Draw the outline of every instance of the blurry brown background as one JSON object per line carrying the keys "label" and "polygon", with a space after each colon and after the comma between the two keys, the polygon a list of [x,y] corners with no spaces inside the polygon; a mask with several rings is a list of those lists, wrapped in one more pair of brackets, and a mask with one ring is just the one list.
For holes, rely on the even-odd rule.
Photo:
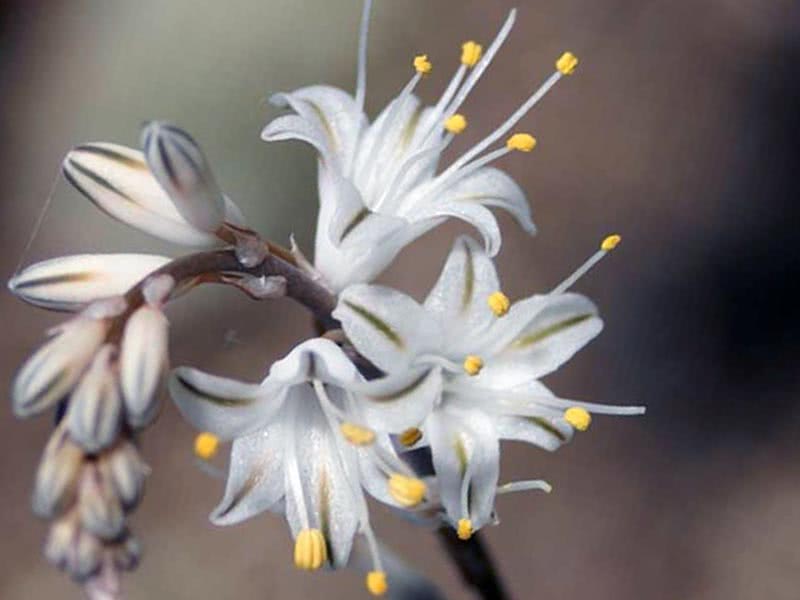
{"label": "blurry brown background", "polygon": [[[505,448],[503,479],[543,476],[554,484],[554,494],[501,497],[498,507],[503,524],[485,532],[514,597],[538,599],[794,599],[800,594],[800,497],[797,341],[800,328],[792,290],[800,276],[797,201],[800,10],[791,0],[519,0],[520,15],[514,33],[465,108],[471,126],[459,143],[470,144],[502,120],[550,70],[555,56],[568,47],[582,59],[578,74],[562,83],[524,123],[541,142],[532,155],[510,155],[502,164],[528,191],[541,234],[529,239],[502,215],[506,238],[499,262],[507,293],[515,297],[551,287],[588,255],[602,235],[619,230],[625,242],[577,288],[597,301],[606,319],[605,333],[548,382],[561,395],[611,403],[646,403],[648,416],[637,419],[598,418],[590,431],[553,456],[516,444]],[[257,136],[274,111],[265,103],[269,93],[320,81],[352,89],[360,2],[340,0],[16,1],[3,5],[0,65],[3,99],[0,165],[1,273],[10,276],[66,150],[80,142],[102,140],[137,145],[139,123],[148,118],[171,119],[191,131],[206,149],[222,185],[263,233],[281,242],[292,232],[310,249],[315,205],[314,160],[309,148],[293,143],[266,145]],[[161,418],[145,437],[144,452],[154,469],[143,505],[132,521],[147,551],[139,571],[125,580],[130,599],[365,598],[357,573],[301,575],[292,568],[287,527],[272,514],[223,530],[206,522],[223,486],[197,469],[189,450],[193,434],[167,402]],[[427,100],[436,98],[456,64],[460,42],[471,37],[487,44],[514,2],[503,0],[376,0],[371,37],[367,105],[373,115],[406,81],[412,54],[429,52],[436,71],[419,89]],[[254,379],[310,330],[306,315],[288,302],[254,303],[226,290],[203,290],[173,305],[172,362]],[[28,512],[33,473],[52,420],[15,422],[7,408],[0,412],[0,493],[0,599],[79,598],[78,590],[39,557],[45,527]],[[27,262],[64,253],[110,250],[179,252],[110,221],[59,179],[51,209]],[[0,385],[7,390],[14,370],[58,319],[1,294]],[[379,534],[456,598],[468,597],[433,537],[375,509]],[[409,248],[381,279],[422,297],[436,275],[457,226],[447,226]]]}

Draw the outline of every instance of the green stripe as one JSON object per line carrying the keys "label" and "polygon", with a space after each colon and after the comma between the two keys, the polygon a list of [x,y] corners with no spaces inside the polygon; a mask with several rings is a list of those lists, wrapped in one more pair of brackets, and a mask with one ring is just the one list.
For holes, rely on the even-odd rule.
{"label": "green stripe", "polygon": [[20,282],[15,285],[15,289],[21,289],[33,287],[57,284],[66,283],[73,283],[91,281],[96,275],[90,272],[77,272],[72,274],[56,275],[42,277]]}
{"label": "green stripe", "polygon": [[526,420],[540,427],[550,434],[557,438],[562,442],[566,442],[567,440],[566,436],[556,427],[546,419],[542,417],[525,417]]}
{"label": "green stripe", "polygon": [[228,407],[244,407],[253,403],[256,399],[232,398],[227,398],[211,395],[201,390],[180,376],[177,376],[178,382],[182,385],[189,391],[196,395],[200,399],[219,406]]}
{"label": "green stripe", "polygon": [[421,386],[433,372],[431,371],[427,371],[407,386],[396,392],[390,394],[375,396],[369,396],[369,399],[380,402],[391,402],[403,398]]}
{"label": "green stripe", "polygon": [[369,209],[363,208],[356,214],[348,225],[344,229],[339,241],[341,242],[362,222],[370,215]]}
{"label": "green stripe", "polygon": [[349,301],[345,300],[344,304],[363,318],[376,328],[391,342],[400,349],[405,348],[405,343],[398,333],[388,324],[376,315],[364,307]]}
{"label": "green stripe", "polygon": [[462,312],[466,312],[471,302],[474,291],[475,273],[472,250],[467,243],[464,243],[466,264],[465,265],[465,282],[462,294]]}
{"label": "green stripe", "polygon": [[570,318],[554,324],[539,331],[531,333],[517,339],[512,345],[515,348],[525,348],[541,341],[570,327],[593,317],[593,314],[586,314]]}

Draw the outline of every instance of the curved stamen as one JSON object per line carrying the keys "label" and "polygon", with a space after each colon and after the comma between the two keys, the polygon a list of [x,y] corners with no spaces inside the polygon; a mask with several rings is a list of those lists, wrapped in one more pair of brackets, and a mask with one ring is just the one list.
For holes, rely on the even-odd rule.
{"label": "curved stamen", "polygon": [[596,265],[600,260],[617,246],[622,239],[619,235],[614,234],[605,238],[601,244],[600,249],[596,252],[571,274],[551,291],[548,295],[557,295],[565,292]]}

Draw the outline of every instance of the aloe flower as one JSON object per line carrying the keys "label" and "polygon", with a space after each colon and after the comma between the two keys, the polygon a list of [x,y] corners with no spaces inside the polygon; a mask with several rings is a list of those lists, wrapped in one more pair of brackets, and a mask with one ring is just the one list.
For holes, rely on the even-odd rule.
{"label": "aloe flower", "polygon": [[[483,248],[466,236],[455,242],[439,279],[422,305],[403,293],[378,285],[356,284],[344,290],[334,313],[355,348],[388,376],[363,386],[369,422],[387,431],[402,433],[400,441],[412,445],[430,445],[446,516],[464,538],[493,519],[495,493],[535,488],[550,489],[543,481],[517,482],[498,488],[500,439],[523,441],[553,451],[572,437],[573,431],[589,428],[590,412],[621,415],[643,413],[643,408],[607,406],[557,398],[538,380],[557,369],[603,329],[596,307],[584,296],[567,292],[564,283],[550,294],[532,296],[512,304],[502,292],[493,263]],[[613,235],[576,275],[580,275],[619,242]],[[564,282],[568,286],[574,281],[574,275]]]}
{"label": "aloe flower", "polygon": [[314,570],[326,564],[336,567],[346,566],[355,535],[362,534],[367,539],[374,567],[367,577],[367,586],[374,594],[385,590],[386,583],[362,488],[383,502],[399,508],[423,507],[427,499],[427,487],[395,454],[388,439],[361,425],[359,407],[347,389],[362,381],[354,365],[334,342],[320,338],[303,342],[274,364],[262,384],[251,384],[209,375],[191,368],[177,368],[170,377],[169,390],[185,418],[198,429],[212,434],[221,440],[233,440],[228,479],[224,498],[210,517],[216,525],[234,524],[267,510],[285,514],[295,541],[294,562],[299,569]]}
{"label": "aloe flower", "polygon": [[561,77],[574,71],[578,60],[568,52],[558,60],[555,72],[502,124],[449,165],[440,169],[440,156],[455,137],[467,128],[467,118],[458,112],[510,32],[517,12],[512,10],[493,42],[485,50],[473,40],[462,44],[461,63],[436,105],[423,107],[412,91],[434,68],[425,54],[413,58],[414,76],[371,124],[365,113],[367,31],[371,0],[364,5],[359,47],[358,74],[355,96],[331,86],[316,85],[272,96],[272,103],[290,108],[295,114],[280,116],[266,126],[261,137],[267,141],[294,139],[310,143],[319,153],[318,181],[320,208],[317,224],[315,265],[333,289],[340,290],[354,282],[368,282],[381,272],[404,246],[451,217],[466,221],[479,231],[489,254],[496,255],[502,241],[497,223],[488,208],[497,207],[508,211],[529,234],[535,230],[523,191],[508,175],[489,165],[511,151],[530,152],[537,141],[527,133],[518,133],[503,139]]}

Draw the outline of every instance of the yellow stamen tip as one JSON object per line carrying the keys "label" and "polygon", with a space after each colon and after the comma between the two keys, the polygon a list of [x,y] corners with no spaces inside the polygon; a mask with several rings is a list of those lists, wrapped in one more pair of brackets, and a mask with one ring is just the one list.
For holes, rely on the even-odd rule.
{"label": "yellow stamen tip", "polygon": [[300,531],[295,540],[294,557],[295,566],[299,569],[304,570],[315,570],[320,568],[327,559],[327,547],[325,539],[322,533],[319,529],[305,529]]}
{"label": "yellow stamen tip", "polygon": [[510,308],[510,300],[502,291],[497,291],[488,296],[487,303],[494,314],[499,317],[505,316]]}
{"label": "yellow stamen tip", "polygon": [[387,592],[388,586],[385,572],[381,571],[370,571],[366,577],[366,586],[368,591],[375,596],[382,596]]}
{"label": "yellow stamen tip", "polygon": [[444,128],[449,132],[454,134],[458,134],[464,131],[467,126],[467,120],[463,115],[459,114],[454,114],[446,120],[444,124]]}
{"label": "yellow stamen tip", "polygon": [[422,431],[418,428],[412,427],[404,431],[398,436],[398,440],[402,445],[406,447],[410,447],[414,445],[421,439],[422,435]]}
{"label": "yellow stamen tip", "polygon": [[391,495],[400,505],[406,508],[410,508],[419,504],[424,498],[427,492],[427,486],[422,480],[412,477],[406,476],[399,474],[393,474],[389,479],[388,484],[388,488]]}
{"label": "yellow stamen tip", "polygon": [[571,426],[580,431],[585,431],[589,428],[592,419],[590,413],[582,407],[571,407],[564,412],[564,418]]}
{"label": "yellow stamen tip", "polygon": [[517,133],[508,138],[506,145],[508,149],[524,152],[531,152],[536,145],[537,141],[532,135],[525,133]]}
{"label": "yellow stamen tip", "polygon": [[473,529],[472,524],[470,519],[463,518],[458,521],[457,526],[457,534],[460,540],[468,540],[472,537],[473,533]]}
{"label": "yellow stamen tip", "polygon": [[356,446],[367,446],[372,444],[375,439],[375,433],[371,430],[365,427],[351,423],[345,422],[340,425],[340,430],[347,441]]}
{"label": "yellow stamen tip", "polygon": [[610,251],[616,248],[621,241],[621,236],[617,234],[606,236],[606,238],[602,242],[600,248],[605,251]]}
{"label": "yellow stamen tip", "polygon": [[432,64],[428,59],[427,55],[423,54],[415,57],[413,61],[413,65],[416,71],[422,75],[426,75],[430,73],[432,69]]}
{"label": "yellow stamen tip", "polygon": [[569,75],[573,74],[579,62],[577,57],[570,52],[564,52],[556,62],[556,67],[558,71],[565,75]]}
{"label": "yellow stamen tip", "polygon": [[473,41],[466,41],[462,45],[461,63],[468,67],[474,67],[482,56],[483,49],[481,45]]}
{"label": "yellow stamen tip", "polygon": [[195,455],[204,460],[210,460],[215,456],[219,448],[220,441],[218,437],[211,433],[207,432],[203,432],[196,436],[194,442],[194,451]]}
{"label": "yellow stamen tip", "polygon": [[484,365],[483,360],[479,356],[473,355],[468,355],[465,359],[463,363],[463,368],[469,375],[474,376],[480,372]]}

